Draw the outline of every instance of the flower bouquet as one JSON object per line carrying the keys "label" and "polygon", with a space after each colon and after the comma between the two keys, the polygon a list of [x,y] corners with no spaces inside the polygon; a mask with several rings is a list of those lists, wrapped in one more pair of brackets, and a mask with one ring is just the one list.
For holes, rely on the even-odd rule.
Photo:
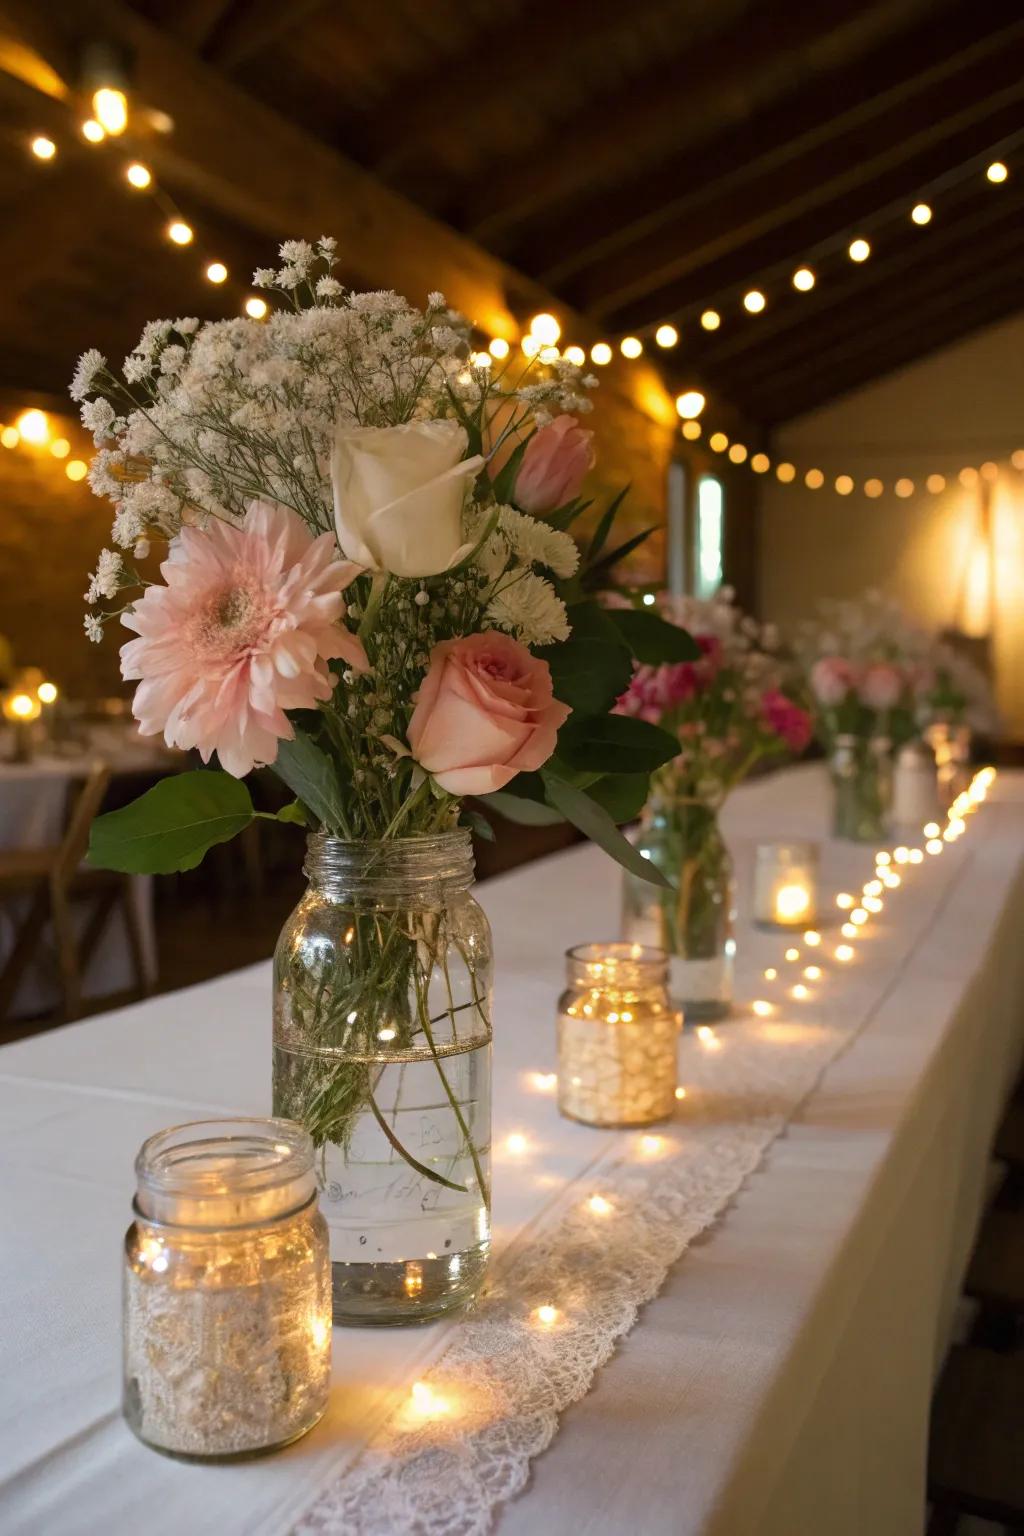
{"label": "flower bouquet", "polygon": [[624,936],[665,948],[672,957],[673,988],[689,1019],[708,1019],[725,1015],[731,1003],[734,906],[732,863],[720,829],[719,812],[727,796],[761,759],[804,751],[811,735],[808,713],[781,688],[783,667],[768,648],[775,643],[771,632],[739,614],[730,589],[722,588],[713,600],[666,599],[664,614],[691,633],[700,648],[699,661],[658,666],[640,665],[616,707],[621,714],[655,724],[673,735],[680,750],[652,776],[652,795],[645,812],[638,851],[669,880],[669,888],[654,888],[627,872],[624,889]]}
{"label": "flower bouquet", "polygon": [[[92,862],[127,871],[185,870],[259,816],[242,779],[257,764],[269,766],[295,797],[278,816],[307,828],[307,892],[281,934],[274,963],[274,1111],[307,1125],[319,1150],[322,1205],[330,1228],[338,1319],[395,1322],[438,1313],[474,1294],[483,1273],[489,1242],[490,928],[473,898],[469,827],[487,833],[486,810],[530,822],[569,819],[639,875],[658,879],[617,829],[645,799],[649,774],[676,753],[677,741],[650,722],[610,714],[635,661],[677,661],[694,653],[690,637],[652,614],[603,611],[593,596],[638,538],[611,546],[617,501],[602,514],[582,552],[569,531],[586,507],[578,492],[593,459],[591,435],[578,424],[594,382],[553,350],[503,367],[471,348],[469,326],[435,293],[421,312],[393,293],[348,293],[333,275],[334,241],[284,243],[279,270],[257,272],[255,281],[282,300],[266,320],[151,322],[118,378],[95,351],[82,357],[71,389],[98,444],[91,484],[115,502],[114,541],[90,582],[86,631],[95,639],[114,617],[135,634],[120,653],[141,730],[221,765],[166,779],[132,805],[97,820],[90,845]],[[168,547],[158,574],[145,574],[155,540]]]}

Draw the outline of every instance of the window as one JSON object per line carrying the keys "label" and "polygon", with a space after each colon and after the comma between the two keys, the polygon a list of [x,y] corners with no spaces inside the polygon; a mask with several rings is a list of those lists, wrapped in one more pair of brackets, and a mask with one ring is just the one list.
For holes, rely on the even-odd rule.
{"label": "window", "polygon": [[694,592],[698,597],[709,598],[716,592],[723,579],[723,485],[715,476],[705,475],[698,480],[694,556]]}
{"label": "window", "polygon": [[686,499],[687,477],[684,464],[675,460],[669,466],[667,489],[667,580],[669,592],[675,595],[684,595],[687,591],[687,572],[689,548]]}

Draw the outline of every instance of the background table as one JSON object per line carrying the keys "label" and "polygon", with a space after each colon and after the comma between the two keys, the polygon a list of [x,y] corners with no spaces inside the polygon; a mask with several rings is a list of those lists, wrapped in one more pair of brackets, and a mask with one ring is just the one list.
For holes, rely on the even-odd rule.
{"label": "background table", "polygon": [[[499,1516],[499,1536],[560,1532],[785,1536],[908,1536],[922,1526],[927,1403],[982,1198],[990,1134],[1019,1062],[1024,998],[1024,779],[1004,775],[964,841],[918,871],[920,895],[899,892],[836,984],[864,1015],[859,1032],[710,1234],[692,1246],[535,1467],[532,1488]],[[327,1418],[307,1439],[275,1459],[233,1467],[185,1467],[143,1450],[119,1421],[119,1241],[129,1216],[132,1156],[145,1135],[179,1119],[268,1108],[269,974],[263,966],[0,1051],[0,1344],[0,1529],[12,1536],[145,1529],[150,1536],[282,1536],[324,1483],[355,1456],[388,1404],[442,1349],[447,1324],[414,1331],[336,1331],[334,1396]],[[618,874],[594,848],[580,848],[496,880],[480,890],[496,932],[496,1141],[519,1129],[532,1149],[524,1160],[497,1157],[494,1212],[499,1245],[575,1182],[608,1135],[558,1120],[551,1097],[529,1091],[529,1073],[554,1067],[554,1008],[566,945],[616,932]],[[735,797],[726,822],[746,888],[754,838],[821,834],[827,799],[820,774],[804,769],[750,786]],[[832,891],[864,882],[871,851],[829,843],[823,866]],[[749,998],[779,939],[741,929],[740,997]]]}

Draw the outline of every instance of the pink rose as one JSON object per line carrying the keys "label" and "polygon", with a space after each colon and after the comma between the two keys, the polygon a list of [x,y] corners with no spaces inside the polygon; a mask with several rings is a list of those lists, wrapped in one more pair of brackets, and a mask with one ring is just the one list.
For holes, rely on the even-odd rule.
{"label": "pink rose", "polygon": [[549,666],[516,640],[495,630],[436,644],[431,652],[428,670],[418,693],[407,736],[413,757],[445,791],[457,795],[481,795],[503,788],[518,772],[537,770],[554,752],[558,730],[570,713],[570,707],[554,698]]}
{"label": "pink rose", "polygon": [[860,698],[864,705],[877,711],[886,711],[892,709],[899,702],[904,686],[904,677],[901,669],[893,664],[881,662],[868,666],[860,680],[859,689]]}
{"label": "pink rose", "polygon": [[794,755],[803,752],[811,739],[811,723],[809,715],[778,689],[766,691],[760,702],[760,710],[762,721],[768,730],[779,737]]}
{"label": "pink rose", "polygon": [[847,659],[837,656],[826,656],[815,662],[810,675],[810,686],[818,702],[826,708],[834,707],[842,703],[857,683],[857,673],[855,668]]}
{"label": "pink rose", "polygon": [[575,418],[569,415],[561,415],[535,432],[529,439],[516,477],[514,497],[517,506],[527,513],[537,515],[564,506],[578,495],[584,478],[595,462],[591,432],[580,427]]}

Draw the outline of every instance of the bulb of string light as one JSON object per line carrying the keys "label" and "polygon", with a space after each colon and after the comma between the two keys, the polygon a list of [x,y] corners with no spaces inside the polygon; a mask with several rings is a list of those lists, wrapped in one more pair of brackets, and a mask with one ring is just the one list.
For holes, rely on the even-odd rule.
{"label": "bulb of string light", "polygon": [[871,253],[870,243],[861,236],[850,242],[848,249],[849,258],[856,263],[860,263],[868,259]]}
{"label": "bulb of string light", "polygon": [[116,87],[104,86],[93,92],[92,104],[95,117],[106,133],[114,137],[124,132],[128,123],[128,106],[126,94]]}
{"label": "bulb of string light", "polygon": [[662,324],[656,329],[655,340],[658,346],[667,349],[673,347],[678,343],[679,335],[676,327],[670,324]]}
{"label": "bulb of string light", "polygon": [[792,286],[800,292],[810,291],[815,285],[816,280],[814,272],[805,266],[796,270],[792,278]]}
{"label": "bulb of string light", "polygon": [[759,290],[754,289],[747,292],[743,299],[743,306],[749,314],[759,314],[764,310],[766,303],[765,295]]}
{"label": "bulb of string light", "polygon": [[699,416],[705,407],[706,401],[703,393],[696,389],[683,392],[676,399],[676,409],[679,416],[684,420],[691,420]]}
{"label": "bulb of string light", "polygon": [[56,154],[56,145],[51,139],[44,135],[38,135],[32,141],[30,147],[33,154],[42,161],[52,160]]}
{"label": "bulb of string light", "polygon": [[555,316],[546,312],[533,316],[529,328],[531,334],[544,346],[554,346],[558,341],[561,334],[561,327]]}

